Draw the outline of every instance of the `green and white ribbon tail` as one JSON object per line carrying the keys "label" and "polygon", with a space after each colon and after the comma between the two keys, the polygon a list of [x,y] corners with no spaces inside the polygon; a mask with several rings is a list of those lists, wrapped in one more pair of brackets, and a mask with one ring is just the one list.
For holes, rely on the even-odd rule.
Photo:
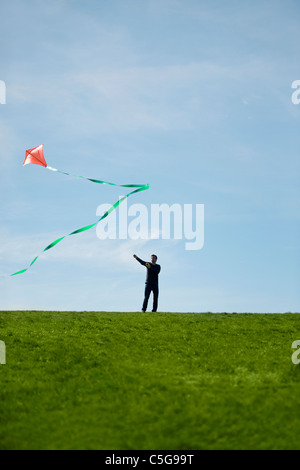
{"label": "green and white ribbon tail", "polygon": [[[37,164],[43,166],[52,171],[60,173],[69,176],[73,176],[78,178],[85,179],[91,182],[98,184],[102,184],[121,187],[128,188],[136,188],[124,196],[123,196],[116,202],[111,206],[109,210],[104,213],[95,223],[82,227],[68,234],[57,239],[51,243],[43,250],[41,254],[51,249],[67,237],[81,233],[91,229],[104,219],[122,203],[126,199],[132,195],[139,192],[144,191],[149,189],[150,185],[148,184],[140,185],[142,184],[123,184],[121,185],[101,180],[75,175],[58,170],[47,165],[43,153],[43,145],[26,151],[24,165],[31,163],[32,164]],[[38,259],[40,255],[34,258],[27,268],[23,269],[12,274],[9,276],[16,276],[25,273]]]}

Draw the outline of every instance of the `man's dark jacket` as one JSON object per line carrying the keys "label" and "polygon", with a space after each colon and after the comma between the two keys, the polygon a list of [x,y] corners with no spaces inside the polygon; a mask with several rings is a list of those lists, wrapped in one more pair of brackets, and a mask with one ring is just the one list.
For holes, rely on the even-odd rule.
{"label": "man's dark jacket", "polygon": [[[160,265],[156,264],[155,265],[149,262],[150,267],[148,268],[147,269],[147,274],[145,283],[154,286],[158,286],[158,274],[160,273],[161,267]],[[146,262],[137,257],[136,256],[137,261],[139,261],[142,265],[146,266]]]}

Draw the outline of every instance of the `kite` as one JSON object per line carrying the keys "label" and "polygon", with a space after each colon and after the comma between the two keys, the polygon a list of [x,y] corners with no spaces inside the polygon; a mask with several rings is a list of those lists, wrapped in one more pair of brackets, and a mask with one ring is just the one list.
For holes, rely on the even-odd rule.
{"label": "kite", "polygon": [[[28,164],[34,164],[42,166],[52,171],[60,173],[66,175],[88,180],[88,181],[99,184],[103,184],[121,187],[132,188],[137,188],[121,198],[111,206],[109,210],[104,213],[95,223],[82,227],[72,232],[67,235],[61,237],[49,244],[42,252],[43,253],[49,250],[55,246],[67,237],[86,231],[96,226],[99,222],[105,218],[123,202],[127,198],[133,194],[142,191],[149,189],[150,185],[148,184],[122,184],[122,185],[96,179],[88,178],[83,176],[75,175],[58,170],[47,165],[44,155],[43,150],[43,144],[39,146],[31,149],[26,150],[25,155],[25,159],[23,165],[24,166]],[[15,273],[11,274],[11,276],[15,276],[26,272],[37,260],[40,256],[36,256],[27,268],[21,270]]]}
{"label": "kite", "polygon": [[47,164],[44,157],[43,150],[43,144],[39,146],[25,151],[25,159],[23,165],[24,166],[28,164],[35,164],[47,167]]}

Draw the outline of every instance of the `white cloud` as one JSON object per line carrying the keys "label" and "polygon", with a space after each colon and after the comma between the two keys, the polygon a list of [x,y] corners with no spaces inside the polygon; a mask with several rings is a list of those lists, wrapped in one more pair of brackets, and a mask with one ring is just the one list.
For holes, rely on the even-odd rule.
{"label": "white cloud", "polygon": [[39,272],[38,263],[47,263],[49,268],[60,269],[61,266],[72,265],[79,265],[87,269],[101,265],[108,273],[131,273],[137,270],[136,264],[133,259],[133,254],[149,259],[152,252],[164,252],[164,259],[171,263],[178,245],[177,241],[159,240],[109,240],[99,240],[96,236],[95,230],[77,235],[67,237],[47,252],[43,253],[44,248],[64,234],[59,233],[12,234],[8,229],[0,229],[0,260],[2,267],[2,274],[8,274],[27,268],[35,257],[39,255],[39,260],[29,269]]}

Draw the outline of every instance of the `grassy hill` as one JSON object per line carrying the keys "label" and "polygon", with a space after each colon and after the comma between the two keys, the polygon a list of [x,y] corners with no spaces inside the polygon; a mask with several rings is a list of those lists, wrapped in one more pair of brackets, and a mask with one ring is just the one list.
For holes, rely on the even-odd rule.
{"label": "grassy hill", "polygon": [[300,449],[300,366],[292,363],[292,343],[300,338],[300,314],[233,314],[183,313],[53,312],[0,312],[0,339],[6,343],[6,365],[0,365],[0,449],[75,449],[136,450],[258,449]]}

